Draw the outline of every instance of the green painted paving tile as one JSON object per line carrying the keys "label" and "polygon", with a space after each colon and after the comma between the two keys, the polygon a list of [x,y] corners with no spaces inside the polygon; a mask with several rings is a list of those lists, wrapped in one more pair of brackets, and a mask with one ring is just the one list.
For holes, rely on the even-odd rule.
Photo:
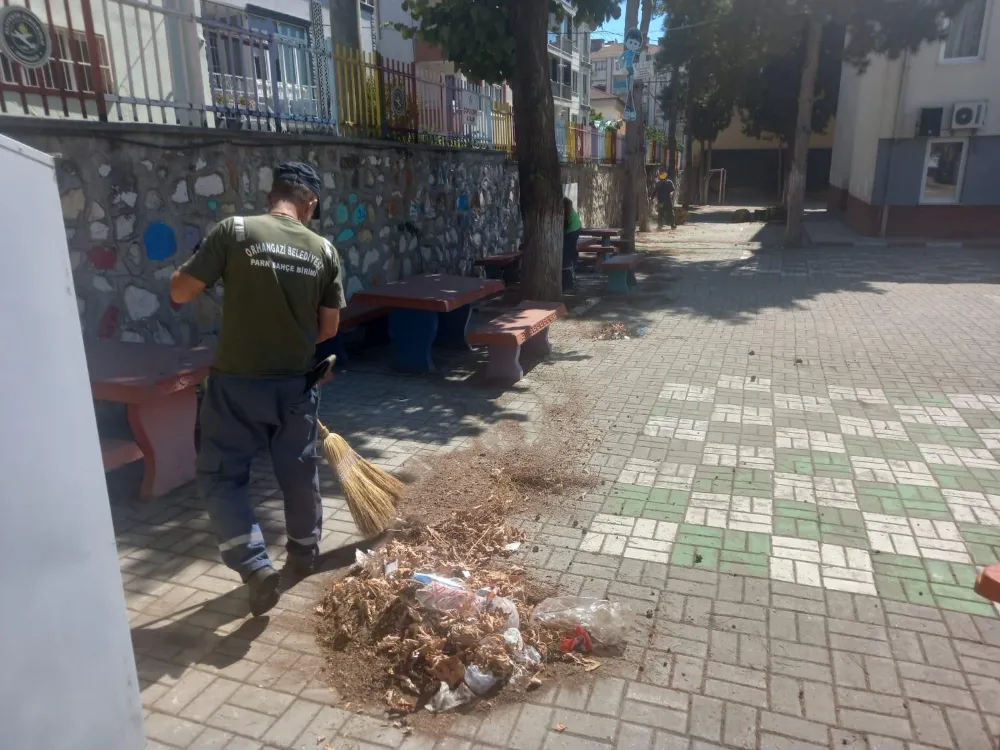
{"label": "green painted paving tile", "polygon": [[654,488],[649,493],[649,500],[653,502],[659,502],[671,505],[686,506],[690,497],[690,493],[683,490],[675,490],[659,488]]}
{"label": "green painted paving tile", "polygon": [[898,485],[885,483],[873,482],[856,482],[857,495],[868,495],[877,497],[898,498],[899,494],[897,489]]}
{"label": "green painted paving tile", "polygon": [[682,523],[678,529],[678,533],[686,533],[709,538],[721,541],[726,533],[725,529],[694,524]]}
{"label": "green painted paving tile", "polygon": [[652,491],[651,488],[634,485],[622,484],[615,484],[611,493],[611,497],[626,499],[630,499],[645,500],[650,497]]}
{"label": "green painted paving tile", "polygon": [[982,598],[970,587],[956,586],[932,582],[930,586],[932,591],[936,597],[943,597],[951,599],[956,599],[974,601],[982,601]]}
{"label": "green painted paving tile", "polygon": [[863,516],[861,512],[847,509],[843,509],[823,507],[819,507],[819,519],[821,523],[856,528],[863,532],[865,529]]}
{"label": "green painted paving tile", "polygon": [[877,513],[887,515],[895,515],[906,516],[906,511],[905,507],[900,499],[896,498],[875,497],[866,495],[858,495],[857,499],[859,508],[862,512]]}
{"label": "green painted paving tile", "polygon": [[720,561],[748,565],[753,565],[765,567],[769,564],[767,555],[754,554],[745,552],[739,552],[728,550],[723,550],[720,555]]}
{"label": "green painted paving tile", "polygon": [[788,534],[790,536],[815,541],[819,541],[821,536],[818,523],[810,521],[800,520],[795,522],[795,526],[794,533]]}
{"label": "green painted paving tile", "polygon": [[1000,529],[983,525],[963,523],[959,525],[960,531],[965,540],[980,543],[994,545],[1000,545]]}
{"label": "green painted paving tile", "polygon": [[994,564],[1000,561],[1000,546],[992,546],[979,543],[971,542],[967,540],[966,545],[975,564],[984,566]]}
{"label": "green painted paving tile", "polygon": [[920,558],[900,555],[880,553],[873,557],[874,562],[902,567],[925,570]]}
{"label": "green painted paving tile", "polygon": [[925,564],[930,580],[932,584],[938,584],[955,585],[957,581],[950,567],[947,562],[931,560],[927,560]]}
{"label": "green painted paving tile", "polygon": [[688,567],[698,567],[717,568],[719,562],[718,551],[714,548],[681,543],[675,543],[671,556],[671,563],[677,565]]}
{"label": "green painted paving tile", "polygon": [[710,548],[718,550],[722,549],[722,543],[721,539],[714,539],[710,537],[705,537],[689,533],[678,533],[676,540],[676,544],[680,544],[695,547],[701,547]]}
{"label": "green painted paving tile", "polygon": [[927,573],[921,568],[909,568],[891,565],[884,565],[876,562],[873,569],[878,573],[900,579],[920,581],[926,581],[928,577]]}
{"label": "green painted paving tile", "polygon": [[747,543],[747,532],[732,530],[726,530],[723,536],[723,549],[738,551],[746,551]]}
{"label": "green painted paving tile", "polygon": [[765,555],[771,555],[771,539],[769,535],[755,532],[748,532],[747,547],[748,552]]}
{"label": "green painted paving tile", "polygon": [[774,515],[792,518],[798,518],[814,520],[818,517],[818,513],[817,506],[801,503],[781,501],[776,501],[773,505]]}
{"label": "green painted paving tile", "polygon": [[622,507],[621,514],[624,515],[639,517],[645,508],[647,502],[639,500],[629,499],[624,502]]}
{"label": "green painted paving tile", "polygon": [[624,500],[607,499],[602,506],[602,513],[610,515],[621,515],[625,504]]}
{"label": "green painted paving tile", "polygon": [[941,608],[976,615],[987,617],[997,617],[998,614],[995,608],[985,600],[980,597],[978,601],[974,601],[959,599],[950,599],[942,597],[938,597],[936,601]]}
{"label": "green painted paving tile", "polygon": [[901,583],[908,599],[911,603],[933,606],[933,599],[929,584],[923,581],[918,581],[910,579],[901,579]]}
{"label": "green painted paving tile", "polygon": [[880,597],[887,599],[898,601],[906,601],[906,594],[899,579],[875,573],[875,578],[876,588]]}

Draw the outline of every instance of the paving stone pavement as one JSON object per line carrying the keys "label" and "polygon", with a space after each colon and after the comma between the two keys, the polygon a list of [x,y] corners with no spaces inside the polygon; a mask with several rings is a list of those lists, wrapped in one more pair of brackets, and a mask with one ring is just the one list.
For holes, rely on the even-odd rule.
{"label": "paving stone pavement", "polygon": [[[574,504],[525,524],[533,538],[522,561],[569,593],[614,598],[629,610],[629,636],[624,660],[606,662],[592,683],[543,687],[524,703],[459,717],[441,736],[405,735],[382,720],[345,711],[345,698],[324,684],[310,617],[329,574],[295,584],[268,620],[250,620],[238,579],[220,563],[202,506],[189,487],[149,506],[113,506],[150,748],[257,750],[333,748],[619,750],[842,748],[849,750],[996,749],[1000,744],[1000,611],[970,590],[978,567],[1000,560],[1000,255],[987,250],[835,248],[796,252],[762,249],[743,227],[700,227],[697,233],[658,234],[646,249],[667,260],[640,281],[648,290],[625,302],[606,299],[553,328],[554,355],[516,388],[493,391],[473,381],[402,377],[365,363],[340,376],[325,392],[323,418],[388,467],[464,445],[506,418],[536,431],[545,405],[585,396],[587,421],[601,436],[587,463],[604,483]],[[263,463],[255,472],[251,487],[266,536],[278,561],[284,544],[280,493]],[[325,476],[325,550],[357,542],[354,525],[329,476]],[[629,341],[591,341],[592,321],[621,317],[644,334]]]}

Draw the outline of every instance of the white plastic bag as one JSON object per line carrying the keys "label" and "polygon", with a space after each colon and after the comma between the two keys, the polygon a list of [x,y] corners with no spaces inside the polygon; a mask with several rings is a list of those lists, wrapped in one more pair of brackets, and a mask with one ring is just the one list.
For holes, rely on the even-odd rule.
{"label": "white plastic bag", "polygon": [[505,625],[505,629],[520,629],[520,620],[517,608],[513,601],[504,597],[496,596],[494,590],[486,588],[476,591],[476,606],[478,610],[482,612],[493,611],[498,611],[507,615],[507,621]]}
{"label": "white plastic bag", "polygon": [[422,587],[416,591],[414,595],[419,604],[426,609],[441,612],[460,610],[475,605],[475,594],[467,589],[455,588],[436,581]]}
{"label": "white plastic bag", "polygon": [[481,697],[487,694],[494,688],[497,683],[497,678],[491,673],[482,671],[477,665],[470,665],[466,670],[464,682],[474,694]]}
{"label": "white plastic bag", "polygon": [[572,632],[578,624],[588,631],[593,640],[604,646],[617,646],[624,642],[626,633],[624,621],[619,603],[601,599],[568,596],[548,598],[536,606],[530,618],[531,622]]}
{"label": "white plastic bag", "polygon": [[437,713],[447,711],[458,707],[467,703],[473,699],[473,693],[466,684],[462,684],[454,690],[451,690],[446,682],[441,682],[438,692],[432,697],[430,701],[425,707],[428,711]]}

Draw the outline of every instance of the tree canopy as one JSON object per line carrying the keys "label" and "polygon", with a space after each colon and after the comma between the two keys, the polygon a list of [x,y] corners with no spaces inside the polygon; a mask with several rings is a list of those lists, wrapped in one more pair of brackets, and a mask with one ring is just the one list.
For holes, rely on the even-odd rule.
{"label": "tree canopy", "polygon": [[[515,3],[502,0],[404,0],[402,7],[414,18],[415,28],[396,23],[396,28],[407,38],[416,38],[441,48],[446,58],[471,77],[493,83],[513,80],[515,59],[518,53],[512,21]],[[578,0],[575,21],[596,27],[608,19],[620,17],[619,3],[615,0]],[[561,18],[564,12],[562,4],[553,0],[548,0],[550,11],[556,18]],[[521,0],[531,2],[538,0]]]}

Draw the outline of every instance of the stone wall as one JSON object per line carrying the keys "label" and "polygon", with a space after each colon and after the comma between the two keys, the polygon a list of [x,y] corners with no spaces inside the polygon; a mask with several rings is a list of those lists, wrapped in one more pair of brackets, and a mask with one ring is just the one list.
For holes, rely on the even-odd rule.
{"label": "stone wall", "polygon": [[57,174],[84,335],[164,344],[210,342],[218,329],[220,311],[218,290],[177,312],[168,305],[168,278],[218,220],[230,215],[262,212],[275,164],[289,160],[307,161],[315,165],[325,184],[320,221],[312,227],[330,239],[341,252],[348,295],[375,284],[425,272],[471,273],[474,257],[515,249],[519,232],[515,168],[496,152],[450,150],[314,137],[216,131],[181,131],[176,128],[53,123],[38,120],[4,122],[0,129],[12,137],[57,157]]}
{"label": "stone wall", "polygon": [[[432,272],[471,273],[475,257],[515,250],[520,232],[516,167],[497,152],[446,149],[310,136],[195,130],[161,127],[2,118],[0,132],[57,157],[57,175],[83,330],[86,336],[173,344],[211,343],[219,327],[221,294],[218,288],[177,312],[168,305],[168,278],[219,219],[235,214],[254,214],[264,211],[274,165],[287,160],[308,161],[316,167],[325,184],[320,218],[312,227],[332,241],[342,256],[348,297],[362,288],[416,274]],[[617,222],[619,169],[596,165],[567,165],[562,170],[566,192],[576,200],[584,225],[611,226]]]}

